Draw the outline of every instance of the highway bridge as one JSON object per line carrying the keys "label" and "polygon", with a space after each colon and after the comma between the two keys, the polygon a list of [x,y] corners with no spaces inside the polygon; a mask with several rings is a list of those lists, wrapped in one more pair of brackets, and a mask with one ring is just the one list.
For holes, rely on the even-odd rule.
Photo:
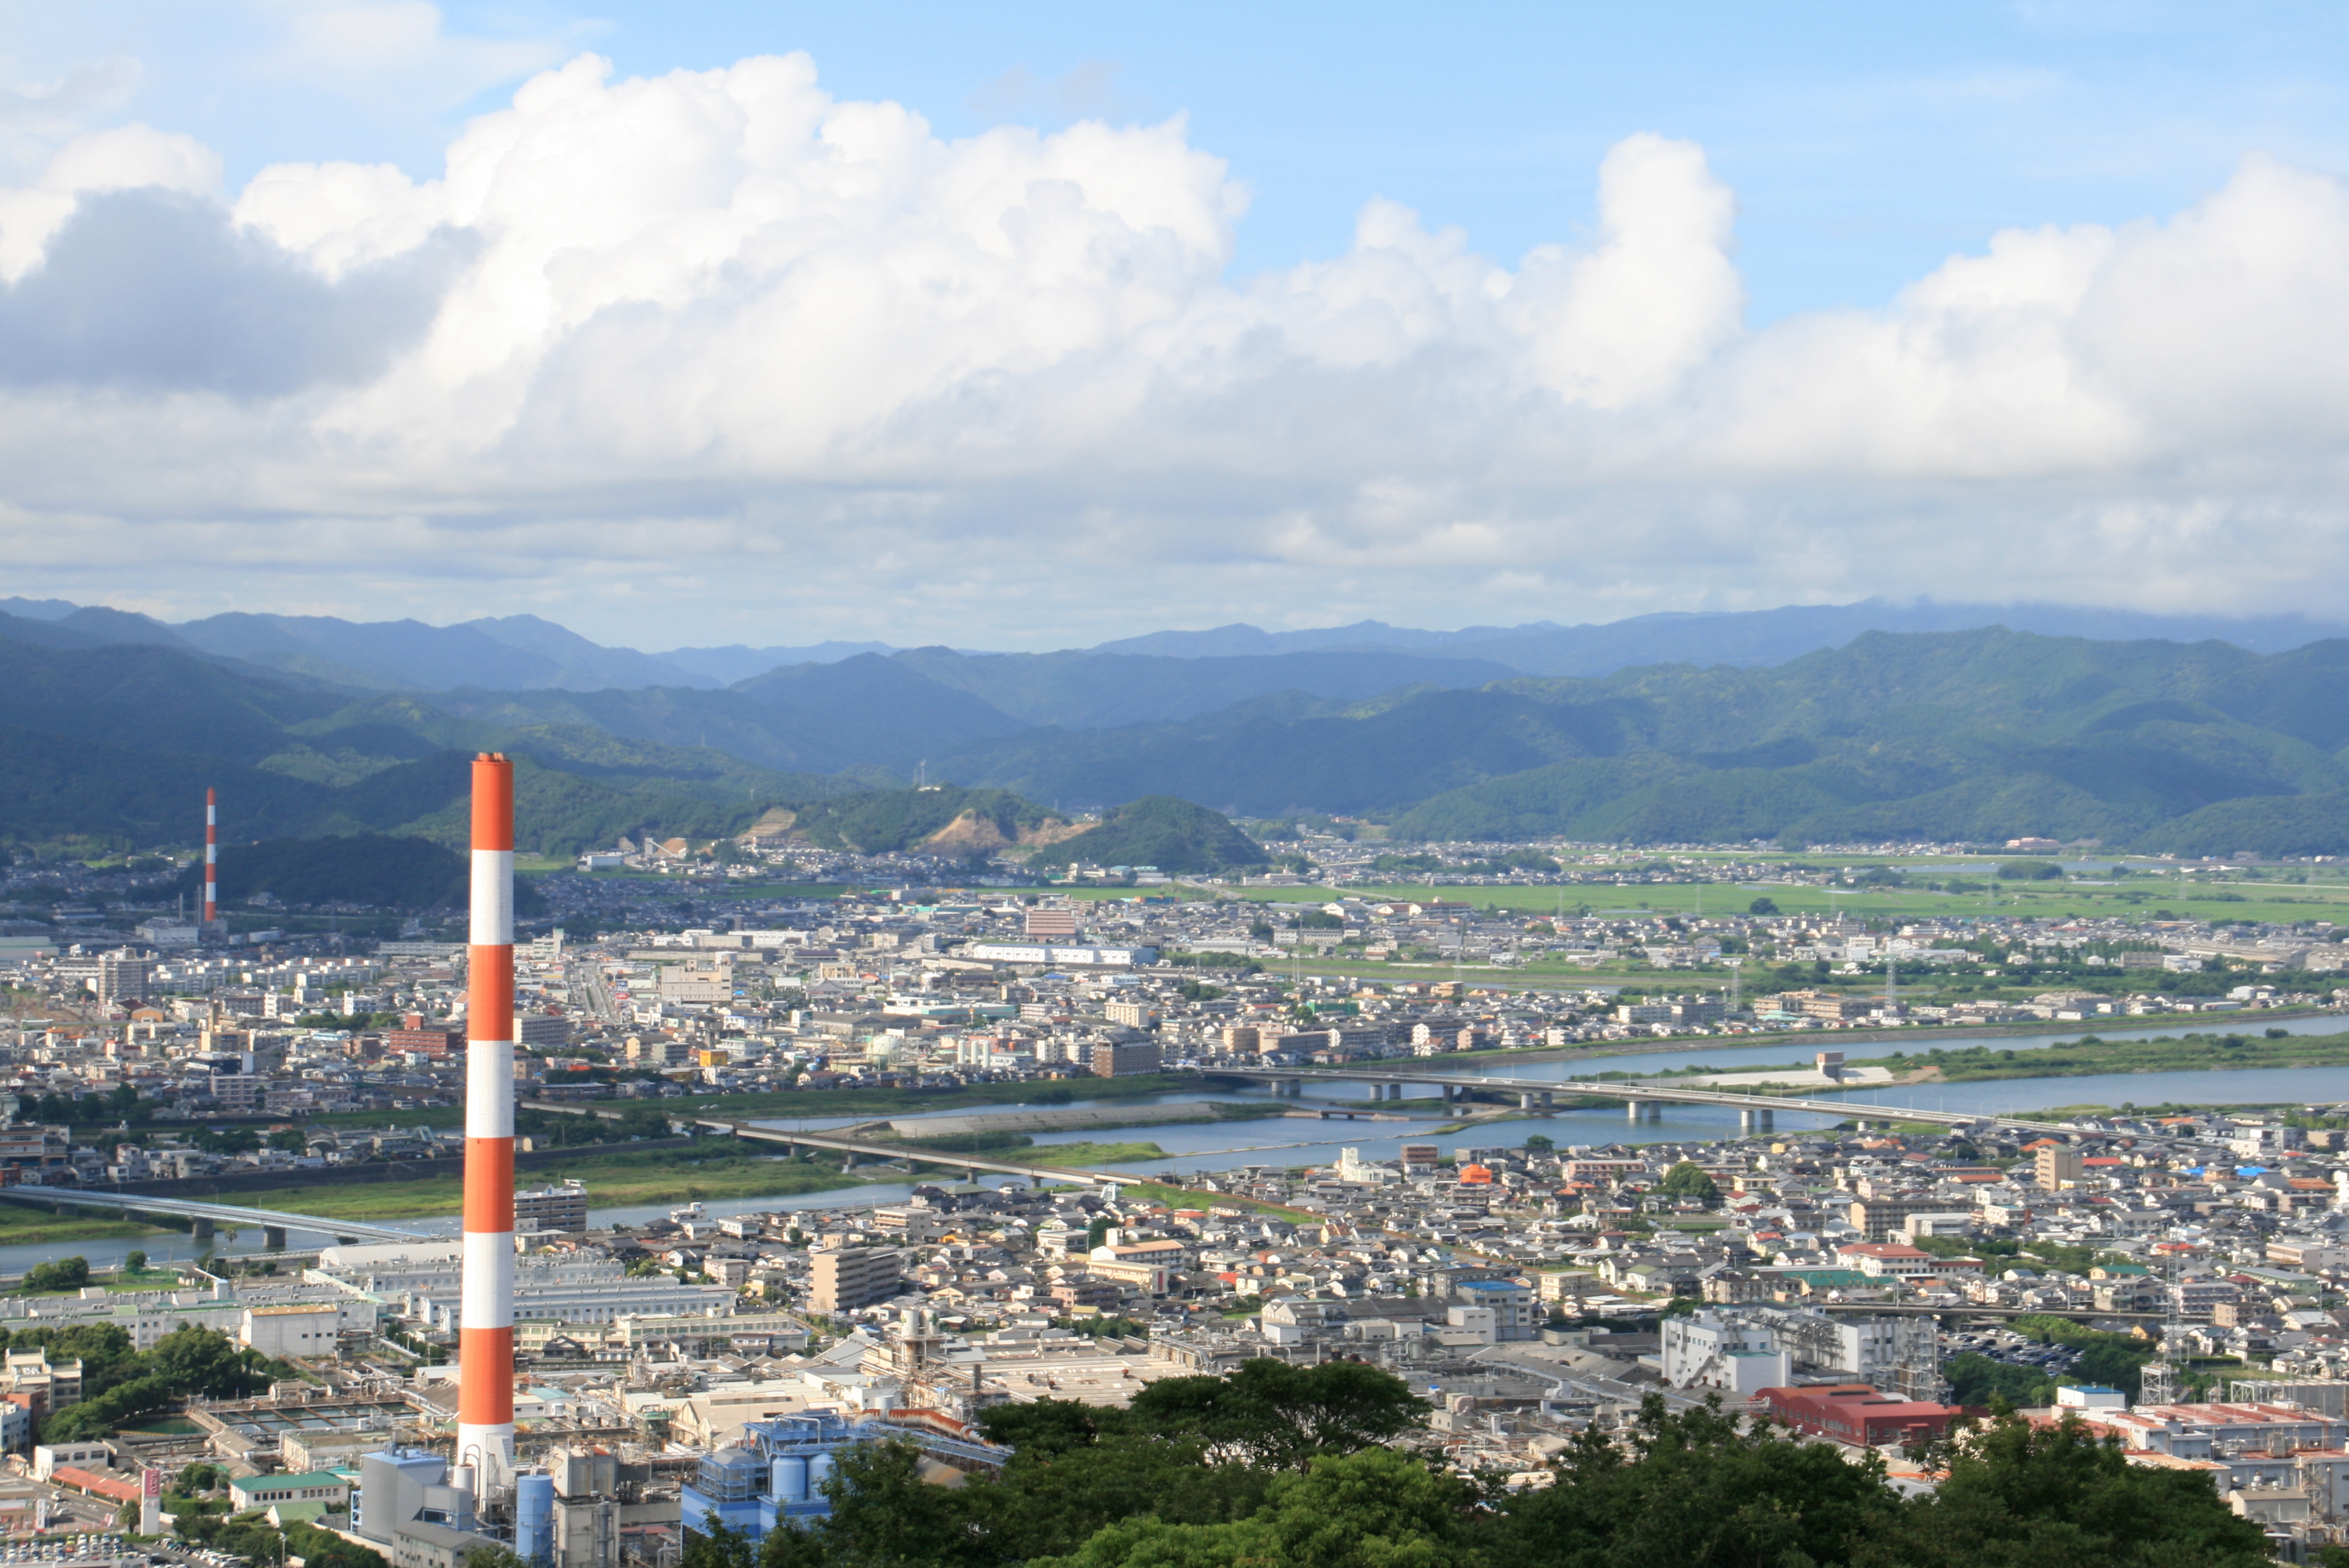
{"label": "highway bridge", "polygon": [[1034,1164],[910,1148],[901,1144],[843,1138],[832,1133],[808,1134],[760,1126],[746,1120],[695,1115],[693,1125],[730,1132],[739,1137],[783,1144],[791,1154],[803,1147],[843,1153],[843,1170],[853,1170],[860,1158],[906,1164],[909,1172],[916,1163],[964,1171],[967,1180],[975,1181],[979,1171],[1015,1174],[1038,1183],[1102,1181],[1132,1182],[1147,1179],[1133,1173]]}
{"label": "highway bridge", "polygon": [[[38,1186],[0,1187],[0,1199],[61,1211],[69,1208],[106,1210],[123,1213],[184,1216],[194,1220],[193,1235],[197,1242],[212,1241],[218,1225],[262,1229],[265,1248],[284,1248],[289,1229],[330,1235],[339,1242],[449,1241],[449,1237],[415,1229],[201,1201]],[[781,1144],[790,1154],[804,1147],[843,1154],[843,1170],[854,1170],[859,1161],[904,1165],[909,1176],[917,1164],[961,1171],[974,1182],[981,1171],[1018,1175],[1040,1185],[1054,1182],[1133,1182],[1146,1179],[1134,1173],[1050,1166],[906,1148],[903,1145],[818,1133],[785,1131],[741,1119],[698,1115],[679,1119],[742,1138]],[[616,1119],[619,1113],[574,1104],[529,1101],[530,1109]]]}
{"label": "highway bridge", "polygon": [[1214,1068],[1207,1076],[1266,1083],[1278,1093],[1298,1094],[1311,1081],[1367,1084],[1373,1098],[1400,1100],[1405,1085],[1441,1088],[1447,1106],[1469,1090],[1516,1095],[1522,1109],[1548,1108],[1560,1099],[1605,1098],[1624,1100],[1630,1121],[1658,1120],[1666,1104],[1701,1104],[1737,1109],[1743,1131],[1770,1130],[1776,1111],[1801,1111],[1857,1121],[1861,1127],[1906,1122],[1963,1128],[1990,1124],[2028,1132],[2059,1133],[2069,1130],[2060,1124],[2005,1117],[1881,1105],[1825,1098],[1749,1094],[1707,1088],[1671,1087],[1656,1080],[1621,1081],[1570,1080],[1452,1073],[1380,1062],[1334,1068]]}
{"label": "highway bridge", "polygon": [[[859,1160],[906,1166],[925,1165],[964,1171],[967,1180],[975,1181],[980,1171],[1018,1175],[1038,1182],[1132,1182],[1148,1179],[1134,1173],[1036,1164],[908,1147],[905,1144],[844,1137],[835,1133],[786,1130],[744,1119],[692,1113],[672,1114],[670,1119],[730,1133],[741,1138],[783,1144],[788,1154],[805,1148],[844,1154],[843,1170],[854,1170]],[[573,1102],[525,1101],[526,1109],[618,1119],[622,1112]]]}
{"label": "highway bridge", "polygon": [[129,1213],[185,1216],[194,1219],[194,1240],[211,1241],[218,1224],[262,1228],[265,1247],[281,1248],[286,1244],[286,1231],[294,1229],[334,1236],[337,1242],[447,1241],[419,1231],[354,1221],[203,1202],[27,1185],[0,1187],[0,1199],[63,1211],[67,1207],[109,1210]]}

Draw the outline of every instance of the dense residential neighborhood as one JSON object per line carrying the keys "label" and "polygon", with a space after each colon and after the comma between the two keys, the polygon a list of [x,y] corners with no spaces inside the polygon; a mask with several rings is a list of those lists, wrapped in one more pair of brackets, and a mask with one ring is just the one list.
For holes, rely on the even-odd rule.
{"label": "dense residential neighborhood", "polygon": [[[2287,1555],[2344,1539],[2349,1515],[2349,1105],[2005,1115],[1933,1102],[2057,1052],[2152,1050],[2143,1023],[2249,1052],[2325,1040],[2345,950],[2330,925],[1978,909],[1935,918],[1779,913],[1777,896],[1857,885],[1852,872],[1733,856],[1473,846],[1422,856],[1424,893],[1359,885],[1393,870],[1332,832],[1278,871],[1223,879],[1075,864],[1058,885],[1008,874],[956,887],[906,856],[842,858],[746,836],[734,865],[649,843],[540,882],[549,913],[514,951],[519,1252],[514,1293],[523,1440],[577,1478],[579,1567],[664,1563],[713,1520],[756,1532],[832,1506],[812,1481],[735,1478],[733,1455],[843,1454],[859,1442],[905,1441],[945,1466],[1000,1467],[994,1412],[1046,1400],[1122,1409],[1154,1384],[1274,1364],[1379,1367],[1425,1405],[1403,1442],[1444,1467],[1539,1489],[1579,1435],[1717,1407],[1888,1465],[1900,1484],[1930,1490],[1927,1446],[1993,1408],[2114,1437],[2131,1463],[2192,1471]],[[78,1363],[9,1354],[25,1418],[0,1433],[60,1510],[168,1471],[216,1464],[236,1506],[338,1529],[397,1563],[460,1559],[474,1527],[348,1501],[450,1484],[381,1459],[448,1430],[463,1316],[457,1244],[419,1207],[395,1240],[305,1233],[282,1195],[424,1191],[460,1154],[470,952],[423,921],[392,940],[356,939],[262,899],[212,930],[138,896],[139,876],[33,862],[10,868],[12,997],[0,1184],[66,1202],[78,1192],[191,1231],[93,1274],[109,1287],[0,1299],[0,1328],[121,1330],[135,1353],[187,1326],[289,1369],[254,1398],[178,1401],[187,1430],[100,1423],[78,1448],[43,1442],[45,1412],[84,1408]],[[739,1182],[710,1201],[613,1202],[650,1161]],[[1496,891],[1556,888],[1544,913]]]}

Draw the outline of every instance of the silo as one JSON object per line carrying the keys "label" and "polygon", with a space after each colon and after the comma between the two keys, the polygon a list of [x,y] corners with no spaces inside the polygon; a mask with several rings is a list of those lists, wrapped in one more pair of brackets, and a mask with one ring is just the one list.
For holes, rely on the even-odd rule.
{"label": "silo", "polygon": [[553,1508],[555,1491],[553,1478],[545,1474],[527,1474],[517,1478],[514,1553],[524,1562],[543,1568],[551,1556]]}

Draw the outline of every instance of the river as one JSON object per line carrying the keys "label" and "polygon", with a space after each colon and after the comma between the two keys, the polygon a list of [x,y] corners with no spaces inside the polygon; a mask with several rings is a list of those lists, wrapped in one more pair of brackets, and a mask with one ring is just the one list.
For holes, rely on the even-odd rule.
{"label": "river", "polygon": [[[1247,1165],[1308,1166],[1332,1163],[1348,1146],[1371,1158],[1391,1157],[1401,1141],[1435,1141],[1447,1150],[1520,1144],[1530,1135],[1547,1135],[1559,1147],[1725,1140],[1738,1136],[1737,1113],[1732,1108],[1666,1104],[1661,1121],[1633,1123],[1614,1108],[1511,1116],[1491,1126],[1436,1135],[1450,1120],[1427,1094],[1381,1103],[1383,1111],[1407,1120],[1341,1123],[1279,1118],[1117,1130],[1082,1129],[1032,1135],[1038,1147],[1088,1141],[1154,1143],[1164,1155],[1125,1165],[1138,1174],[1211,1172]],[[1996,1115],[2078,1105],[2349,1102],[2349,1067],[2114,1074],[1842,1091],[1833,1097],[1854,1104]],[[1631,1055],[1517,1063],[1488,1059],[1446,1066],[1445,1071],[1566,1081],[1602,1072],[1655,1072],[1703,1064],[1726,1070],[1802,1061],[1835,1037],[1823,1033],[1811,1039],[1756,1046],[1681,1047]],[[0,1246],[0,1272],[16,1273],[61,1254],[78,1253],[96,1265],[114,1265],[135,1249],[159,1263],[191,1258],[200,1251],[186,1236],[167,1233],[148,1239]],[[812,1193],[709,1202],[709,1214],[857,1207],[900,1202],[911,1193],[910,1183],[875,1183]],[[2256,1014],[2097,1034],[2100,1039],[2146,1039],[2196,1030],[2283,1028],[2304,1034],[2340,1033],[2349,1022],[2336,1015],[2269,1021]],[[2080,1038],[2075,1031],[2022,1036],[1920,1037],[1915,1047],[2038,1049]],[[1077,1099],[1071,1106],[1118,1109],[1174,1100],[1270,1099],[1268,1089],[1252,1087],[1188,1090],[1142,1099]],[[1307,1084],[1304,1099],[1284,1101],[1288,1108],[1368,1105],[1361,1086]],[[593,1224],[636,1223],[667,1215],[672,1204],[591,1209]],[[764,1126],[816,1132],[876,1119],[866,1117],[761,1119]],[[1835,1117],[1786,1110],[1775,1113],[1780,1131],[1814,1130],[1834,1125]],[[385,1222],[432,1233],[454,1234],[456,1215]],[[324,1245],[332,1233],[294,1229],[289,1237],[296,1247]],[[976,1107],[897,1116],[897,1119],[970,1115]],[[1859,1047],[1867,1054],[1889,1054],[1901,1041]]]}

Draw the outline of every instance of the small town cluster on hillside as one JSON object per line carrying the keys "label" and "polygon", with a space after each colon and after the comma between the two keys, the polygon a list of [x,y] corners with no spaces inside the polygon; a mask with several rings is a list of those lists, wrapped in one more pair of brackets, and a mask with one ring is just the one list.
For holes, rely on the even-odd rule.
{"label": "small town cluster on hillside", "polygon": [[[1271,1360],[1386,1367],[1428,1404],[1409,1441],[1446,1464],[1537,1488],[1579,1431],[1624,1431],[1651,1400],[1764,1414],[1930,1487],[1915,1449],[1994,1405],[2113,1435],[2132,1462],[2200,1475],[2287,1556],[2349,1537],[2349,1108],[1900,1121],[1856,1100],[1843,1127],[1568,1142],[1516,1126],[1536,1097],[1457,1083],[1399,1102],[1399,1078],[1580,1057],[1551,1099],[1623,1088],[1608,1058],[1656,1043],[1795,1038],[1783,1068],[1639,1081],[1742,1093],[1831,1093],[1910,1081],[1868,1052],[1922,1054],[1937,1037],[2154,1015],[2231,1031],[2339,1007],[2345,947],[2330,926],[1998,915],[1897,923],[1778,913],[1747,888],[1729,913],[1506,913],[1456,896],[1251,903],[1238,886],[1082,899],[1050,889],[979,888],[750,900],[573,940],[557,925],[516,944],[516,1416],[536,1473],[511,1536],[556,1568],[675,1567],[685,1532],[722,1522],[753,1535],[829,1509],[823,1477],[847,1444],[897,1438],[950,1471],[1001,1465],[985,1413],[1048,1398],[1119,1406],[1154,1382]],[[286,1245],[285,1227],[193,1216],[184,1261],[28,1276],[1,1305],[0,1437],[19,1473],[0,1484],[0,1530],[137,1515],[148,1480],[267,1518],[292,1541],[347,1540],[406,1568],[458,1568],[488,1540],[446,1458],[464,1304],[457,1241],[353,1238],[311,1253]],[[124,1204],[191,1195],[260,1212],[288,1190],[455,1169],[464,1085],[468,949],[425,931],[385,943],[206,924],[152,910],[126,930],[98,921],[12,935],[0,1190]],[[756,1146],[788,1174],[898,1182],[889,1200],[687,1202],[619,1217],[566,1159],[635,1145],[679,1161]],[[173,1398],[164,1419],[53,1420],[98,1405],[55,1330],[116,1327],[140,1355],[191,1325],[250,1351],[257,1383]],[[1229,1122],[1262,1157],[1063,1171],[1031,1134]],[[829,1090],[899,1095],[905,1113],[787,1132]],[[1278,1152],[1306,1124],[1344,1143],[1302,1165]],[[1281,1086],[1350,1071],[1337,1097],[1284,1098]],[[961,1095],[950,1115],[921,1111],[921,1095]]]}

